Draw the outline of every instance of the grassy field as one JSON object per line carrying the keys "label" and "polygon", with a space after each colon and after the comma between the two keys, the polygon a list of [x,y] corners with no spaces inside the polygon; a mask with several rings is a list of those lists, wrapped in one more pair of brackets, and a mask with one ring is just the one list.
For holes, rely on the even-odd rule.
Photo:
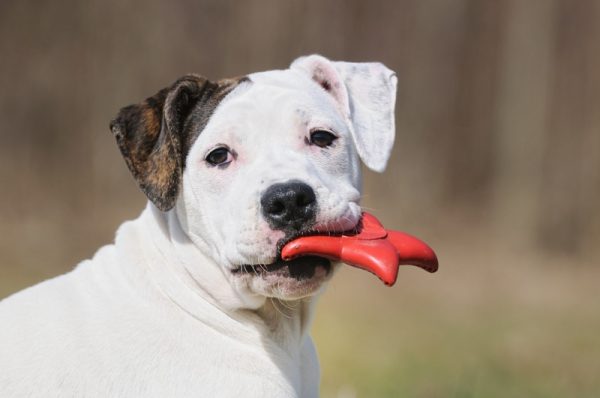
{"label": "grassy field", "polygon": [[328,397],[600,397],[600,298],[598,294],[600,272],[594,267],[523,253],[511,259],[500,250],[463,253],[457,248],[446,250],[442,247],[437,249],[441,260],[441,270],[434,276],[413,268],[401,268],[397,284],[390,290],[369,274],[353,269],[343,269],[322,298],[313,329],[322,366],[322,394]]}

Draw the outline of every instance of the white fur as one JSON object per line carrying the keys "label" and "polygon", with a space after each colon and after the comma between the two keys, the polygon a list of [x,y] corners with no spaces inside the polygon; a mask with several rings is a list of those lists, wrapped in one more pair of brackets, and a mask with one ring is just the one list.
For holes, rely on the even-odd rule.
{"label": "white fur", "polygon": [[343,114],[350,119],[349,128],[359,154],[366,166],[375,171],[380,172],[384,171],[393,146],[395,134],[395,121],[394,114],[397,86],[397,78],[395,73],[380,63],[366,63],[332,62],[321,56],[313,55],[299,58],[291,64],[291,68],[302,70],[317,80],[327,79],[332,86],[333,93],[339,104]]}
{"label": "white fur", "polygon": [[[242,83],[220,104],[188,154],[181,193],[174,209],[163,214],[150,203],[138,219],[121,225],[114,244],[100,249],[92,259],[81,263],[74,271],[13,295],[0,303],[0,396],[112,396],[318,397],[319,373],[315,350],[309,332],[315,298],[330,275],[318,272],[308,281],[248,274],[235,274],[230,271],[244,264],[267,264],[275,261],[277,241],[283,237],[282,232],[272,230],[261,216],[259,196],[272,184],[297,179],[309,184],[317,194],[318,210],[315,230],[340,231],[354,227],[360,218],[360,168],[357,154],[373,169],[384,168],[393,140],[393,108],[395,81],[383,65],[341,64],[314,56],[296,61],[289,70],[250,74],[251,83]],[[226,168],[209,167],[203,159],[216,145],[227,145],[237,156]],[[326,128],[339,136],[332,148],[322,148],[305,144],[312,128]],[[328,69],[327,77],[346,82],[327,91],[314,82],[314,65]],[[368,101],[386,105],[379,108]]]}

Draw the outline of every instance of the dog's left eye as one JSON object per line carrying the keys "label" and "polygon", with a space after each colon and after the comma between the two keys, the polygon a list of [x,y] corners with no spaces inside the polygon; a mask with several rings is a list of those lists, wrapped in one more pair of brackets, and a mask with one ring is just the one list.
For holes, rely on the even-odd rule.
{"label": "dog's left eye", "polygon": [[233,158],[232,154],[226,147],[220,147],[215,149],[208,154],[205,159],[208,164],[215,166],[220,165],[224,165],[230,163]]}
{"label": "dog's left eye", "polygon": [[322,147],[330,147],[337,138],[335,135],[328,131],[322,130],[314,130],[310,135],[310,143],[317,146]]}

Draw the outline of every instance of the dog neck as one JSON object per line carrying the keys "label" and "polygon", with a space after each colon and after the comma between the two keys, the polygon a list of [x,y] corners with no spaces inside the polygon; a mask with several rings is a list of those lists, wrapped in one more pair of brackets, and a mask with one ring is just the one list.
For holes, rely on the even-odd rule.
{"label": "dog neck", "polygon": [[[314,298],[291,301],[283,301],[256,295],[235,286],[232,276],[195,245],[183,230],[175,211],[162,212],[149,203],[139,218],[123,225],[117,236],[116,245],[131,248],[134,244],[140,257],[137,262],[144,270],[152,284],[169,300],[176,304],[180,309],[204,322],[216,322],[212,326],[219,329],[234,329],[239,333],[249,336],[257,334],[263,338],[267,336],[272,340],[285,346],[296,345],[300,346],[308,333],[314,311]],[[207,311],[211,313],[210,318],[205,320]]]}

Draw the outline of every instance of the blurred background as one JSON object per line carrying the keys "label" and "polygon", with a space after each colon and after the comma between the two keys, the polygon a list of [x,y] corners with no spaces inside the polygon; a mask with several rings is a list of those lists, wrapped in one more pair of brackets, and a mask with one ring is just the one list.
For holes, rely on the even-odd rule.
{"label": "blurred background", "polygon": [[0,10],[0,298],[42,280],[66,272],[112,239],[119,224],[138,215],[145,204],[118,151],[107,125],[119,108],[147,97],[186,73],[195,72],[214,79],[285,67],[298,55],[318,53],[339,61],[381,61],[398,73],[397,138],[391,164],[383,175],[366,172],[364,205],[392,228],[406,230],[428,241],[438,252],[442,268],[432,276],[418,269],[401,268],[397,285],[387,289],[372,275],[347,267],[338,274],[321,300],[313,329],[322,365],[322,396],[328,397],[595,397],[600,396],[600,210],[600,2],[583,0],[481,1],[476,0],[330,1],[73,1],[50,2],[1,0]]}

